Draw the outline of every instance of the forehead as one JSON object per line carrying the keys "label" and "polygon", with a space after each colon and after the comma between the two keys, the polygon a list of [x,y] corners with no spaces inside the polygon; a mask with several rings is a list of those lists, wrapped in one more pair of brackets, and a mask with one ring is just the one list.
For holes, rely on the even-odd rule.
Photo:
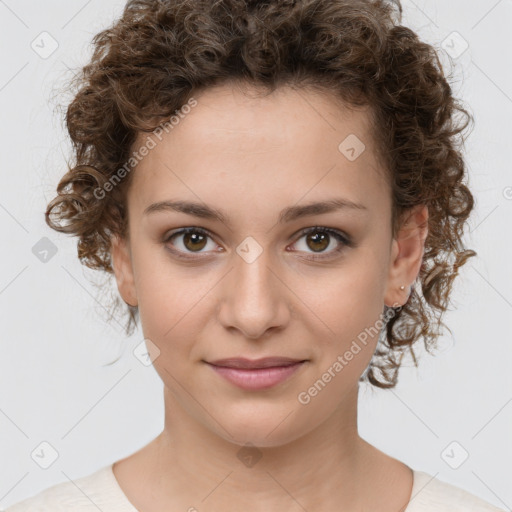
{"label": "forehead", "polygon": [[[235,85],[229,83],[204,90],[194,97],[198,104],[189,114],[182,116],[179,125],[173,128],[176,141],[191,143],[190,138],[200,137],[199,143],[206,145],[228,145],[238,143],[245,143],[242,147],[233,145],[227,148],[232,152],[241,152],[257,150],[257,143],[266,143],[263,149],[269,150],[274,142],[274,147],[291,143],[293,138],[298,141],[311,140],[311,145],[318,144],[318,140],[325,140],[326,144],[336,145],[350,133],[356,134],[369,145],[371,121],[369,107],[351,108],[331,93],[317,91],[310,88],[300,89],[289,86],[281,86],[271,93],[252,84]],[[297,151],[301,145],[297,144]]]}
{"label": "forehead", "polygon": [[[179,115],[179,122],[160,135],[161,141],[155,138],[156,146],[138,163],[129,195],[131,206],[142,210],[151,202],[186,196],[191,200],[217,203],[220,198],[234,198],[238,195],[259,195],[263,205],[275,202],[295,203],[305,196],[311,200],[334,188],[355,202],[365,199],[382,200],[385,180],[383,171],[379,166],[371,133],[371,117],[368,108],[347,108],[338,98],[309,89],[297,89],[285,86],[263,97],[261,89],[245,85],[243,91],[237,86],[229,84],[209,88],[193,97],[198,103],[185,114]],[[139,135],[133,149],[143,146],[146,134]]]}

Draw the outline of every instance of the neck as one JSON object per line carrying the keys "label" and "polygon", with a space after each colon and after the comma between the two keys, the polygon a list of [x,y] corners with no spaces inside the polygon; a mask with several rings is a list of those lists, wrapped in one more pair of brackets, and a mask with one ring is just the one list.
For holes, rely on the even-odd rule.
{"label": "neck", "polygon": [[[224,438],[211,431],[184,411],[169,392],[165,390],[165,428],[156,441],[158,474],[162,476],[162,482],[175,482],[167,491],[190,490],[189,499],[198,504],[211,504],[212,508],[222,506],[224,510],[268,510],[280,505],[289,506],[294,501],[301,504],[307,511],[319,508],[314,504],[323,503],[332,496],[333,509],[344,503],[347,508],[354,507],[364,491],[359,484],[365,480],[364,474],[368,469],[366,462],[367,444],[359,437],[357,429],[357,387],[354,387],[326,422],[299,438],[278,446],[245,446],[232,442],[226,429]],[[276,428],[286,429],[286,421]]]}
{"label": "neck", "polygon": [[[359,437],[357,426],[357,400],[358,386],[344,396],[335,412],[325,422],[298,438],[271,446],[244,446],[232,441],[227,430],[222,437],[194,419],[165,388],[165,427],[160,435],[140,451],[130,457],[131,466],[136,471],[126,471],[121,465],[116,470],[119,477],[131,472],[134,477],[130,480],[121,478],[131,490],[127,495],[138,509],[150,512],[164,508],[189,511],[222,509],[227,512],[242,510],[257,512],[281,508],[297,510],[343,510],[347,511],[367,509],[376,512],[391,510],[403,511],[410,497],[412,474],[406,465],[386,455]],[[294,420],[292,414],[275,427],[281,431],[282,437],[286,437],[286,426]]]}

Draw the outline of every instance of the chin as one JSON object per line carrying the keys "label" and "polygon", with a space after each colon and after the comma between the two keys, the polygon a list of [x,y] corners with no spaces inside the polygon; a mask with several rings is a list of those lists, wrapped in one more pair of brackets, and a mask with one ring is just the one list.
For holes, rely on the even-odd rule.
{"label": "chin", "polygon": [[215,426],[216,433],[229,442],[240,446],[241,447],[249,445],[261,448],[267,448],[283,446],[299,438],[304,435],[314,427],[310,425],[301,425],[296,419],[292,420],[293,414],[288,415],[288,413],[276,415],[274,411],[262,412],[255,415],[253,410],[249,418],[234,415],[230,417],[224,416],[223,425],[229,433]]}

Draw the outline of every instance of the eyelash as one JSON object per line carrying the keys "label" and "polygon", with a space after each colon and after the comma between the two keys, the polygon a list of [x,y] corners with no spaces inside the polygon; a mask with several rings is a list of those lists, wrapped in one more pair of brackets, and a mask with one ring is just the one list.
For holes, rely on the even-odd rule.
{"label": "eyelash", "polygon": [[[337,254],[343,251],[345,247],[354,247],[355,245],[348,236],[336,230],[320,226],[316,226],[301,230],[295,243],[304,236],[313,233],[327,234],[333,236],[340,244],[337,248],[327,253],[330,256],[320,255],[321,256],[316,255],[307,257],[305,259],[316,261],[331,259],[332,258],[331,254],[333,253]],[[198,233],[213,239],[210,233],[205,229],[197,227],[187,227],[171,233],[163,240],[163,244],[168,244],[175,236],[191,233]],[[197,260],[201,256],[185,256],[183,251],[172,249],[170,247],[166,246],[168,250],[179,258],[189,260]]]}

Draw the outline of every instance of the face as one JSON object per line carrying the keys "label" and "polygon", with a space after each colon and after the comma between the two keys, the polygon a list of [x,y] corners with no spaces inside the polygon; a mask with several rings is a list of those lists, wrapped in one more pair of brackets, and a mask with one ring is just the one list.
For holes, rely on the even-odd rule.
{"label": "face", "polygon": [[[349,393],[356,387],[376,348],[384,305],[403,304],[408,296],[398,288],[413,283],[421,262],[421,238],[406,236],[403,244],[391,237],[391,192],[371,139],[368,110],[349,111],[332,98],[311,91],[282,88],[264,98],[248,97],[238,89],[225,85],[208,89],[195,97],[197,105],[174,126],[138,164],[128,194],[129,240],[114,240],[112,255],[119,290],[125,301],[138,306],[143,334],[158,350],[153,365],[165,384],[167,394],[181,412],[219,436],[238,444],[279,445],[310,432],[342,409]],[[304,362],[287,369],[258,370],[260,376],[252,378],[249,370],[217,370],[209,363],[226,358],[258,359],[266,357],[284,357]],[[246,375],[244,385],[233,383],[227,375]],[[131,149],[141,148],[147,138],[145,133]],[[288,414],[290,420],[276,428]]]}

